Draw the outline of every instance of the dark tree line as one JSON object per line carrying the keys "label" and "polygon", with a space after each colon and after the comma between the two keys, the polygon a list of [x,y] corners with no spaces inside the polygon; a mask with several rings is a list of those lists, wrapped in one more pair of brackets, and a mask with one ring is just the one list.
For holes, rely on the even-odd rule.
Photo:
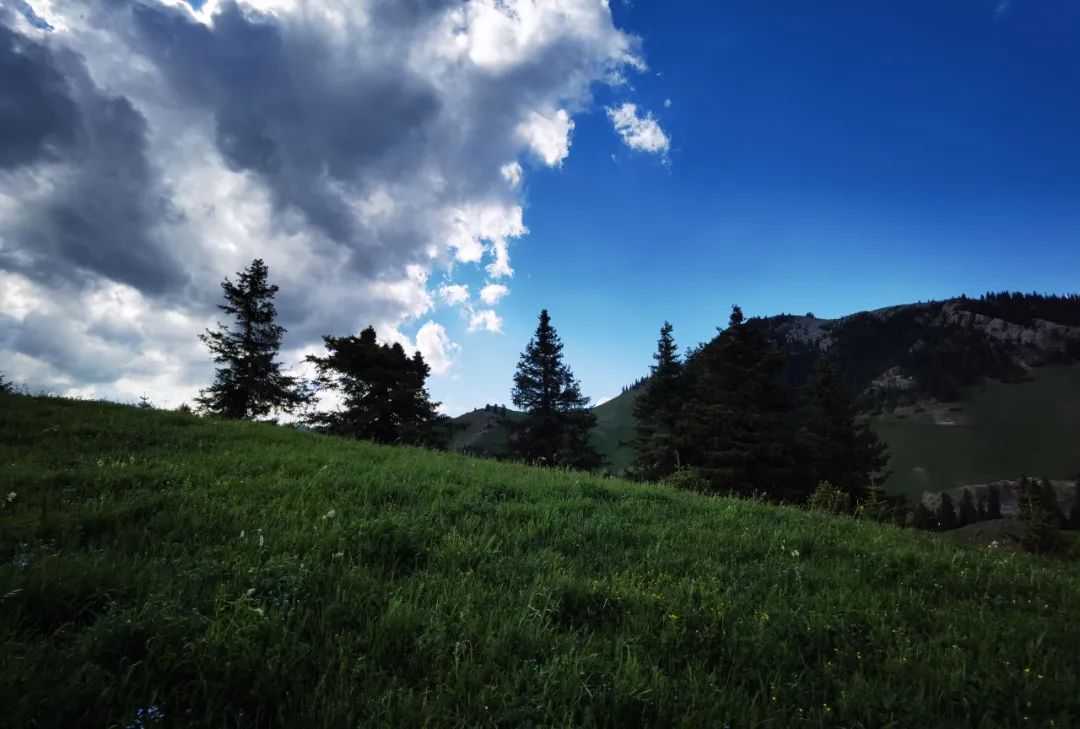
{"label": "dark tree line", "polygon": [[278,356],[285,329],[277,324],[273,300],[279,288],[269,283],[267,266],[258,258],[237,276],[236,284],[227,278],[221,283],[226,301],[219,307],[231,320],[200,336],[218,365],[213,383],[196,400],[203,412],[230,419],[258,418],[275,411],[292,413],[312,405],[319,391],[336,393],[341,403],[335,411],[310,413],[305,420],[312,426],[335,434],[387,443],[437,444],[446,435],[443,422],[425,388],[430,369],[418,352],[410,358],[400,344],[380,345],[371,326],[356,336],[324,336],[326,356],[308,356],[319,376],[311,383],[284,374]]}
{"label": "dark tree line", "polygon": [[807,384],[800,388],[789,387],[785,379],[786,358],[759,323],[746,320],[740,308],[734,306],[728,326],[712,341],[690,351],[684,359],[679,357],[670,323],[663,325],[650,375],[636,401],[637,435],[636,476],[652,480],[669,478],[701,490],[715,493],[762,494],[777,501],[805,502],[818,484],[826,482],[847,496],[849,509],[867,496],[872,485],[883,478],[888,457],[885,447],[858,417],[854,398],[826,359],[821,359]]}

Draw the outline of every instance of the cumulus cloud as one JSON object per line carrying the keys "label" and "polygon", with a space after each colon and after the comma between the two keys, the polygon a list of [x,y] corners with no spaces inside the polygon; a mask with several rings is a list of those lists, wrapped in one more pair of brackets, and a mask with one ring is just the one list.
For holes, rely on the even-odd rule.
{"label": "cumulus cloud", "polygon": [[[400,338],[430,357],[434,372],[446,372],[457,350],[439,323],[428,317],[438,300],[455,304],[462,294],[432,287],[433,274],[463,266],[479,268],[492,281],[512,276],[511,246],[524,235],[521,161],[557,168],[570,152],[575,115],[589,108],[591,86],[643,68],[637,39],[615,27],[607,4],[596,0],[208,0],[196,9],[181,0],[28,0],[18,13],[0,6],[0,159],[0,369],[18,379],[61,391],[136,396],[146,391],[161,405],[189,398],[213,370],[195,335],[214,320],[220,280],[261,256],[281,289],[277,302],[290,352],[307,351],[324,333],[347,334],[373,323],[385,340]],[[502,320],[490,309],[470,313],[470,330],[500,331]]]}
{"label": "cumulus cloud", "polygon": [[666,154],[670,146],[670,139],[650,112],[646,113],[644,117],[638,116],[636,104],[631,103],[624,103],[617,107],[608,107],[607,113],[616,131],[626,145],[632,149],[653,153]]}
{"label": "cumulus cloud", "polygon": [[502,320],[494,310],[488,309],[475,311],[471,314],[468,329],[470,332],[483,331],[498,333],[502,331]]}
{"label": "cumulus cloud", "polygon": [[455,357],[460,349],[460,345],[453,343],[448,336],[443,325],[433,321],[429,321],[421,326],[416,336],[416,347],[435,374],[441,374],[447,371],[453,363]]}
{"label": "cumulus cloud", "polygon": [[510,293],[509,289],[505,285],[499,284],[488,284],[480,291],[480,297],[483,302],[489,305],[494,305]]}
{"label": "cumulus cloud", "polygon": [[450,305],[455,305],[462,304],[468,301],[470,297],[468,285],[446,284],[439,288],[438,293],[440,298],[446,303]]}

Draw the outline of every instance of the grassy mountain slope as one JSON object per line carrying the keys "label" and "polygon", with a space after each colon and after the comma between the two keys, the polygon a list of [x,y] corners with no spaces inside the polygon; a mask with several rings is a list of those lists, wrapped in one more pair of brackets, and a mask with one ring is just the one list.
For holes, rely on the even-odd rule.
{"label": "grassy mountain slope", "polygon": [[145,706],[159,706],[167,726],[638,726],[1068,726],[1079,713],[1080,567],[990,550],[966,550],[930,536],[783,508],[410,448],[381,447],[260,424],[220,422],[106,404],[2,396],[0,400],[0,481],[11,495],[0,512],[0,689],[8,726],[126,726]]}
{"label": "grassy mountain slope", "polygon": [[925,491],[937,491],[1026,475],[1063,479],[1080,475],[1080,365],[1043,367],[1032,370],[1030,382],[1011,384],[991,381],[968,390],[962,401],[940,403],[922,402],[874,417],[873,427],[890,446],[892,453],[892,474],[886,485],[893,492],[917,495]]}

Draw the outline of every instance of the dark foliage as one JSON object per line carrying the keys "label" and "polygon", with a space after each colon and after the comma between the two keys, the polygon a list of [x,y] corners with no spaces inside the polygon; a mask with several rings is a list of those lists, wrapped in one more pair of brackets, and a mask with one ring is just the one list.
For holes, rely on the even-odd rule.
{"label": "dark foliage", "polygon": [[9,394],[13,392],[14,387],[12,382],[4,377],[3,373],[0,373],[0,394]]}
{"label": "dark foliage", "polygon": [[952,498],[947,492],[940,495],[940,502],[937,510],[935,514],[935,528],[939,531],[947,531],[955,528],[958,526],[956,513]]}
{"label": "dark foliage", "polygon": [[653,355],[654,363],[650,368],[650,374],[635,401],[633,411],[636,421],[636,438],[634,442],[636,453],[635,475],[645,480],[662,480],[673,473],[682,466],[679,438],[679,426],[685,401],[685,387],[684,366],[680,360],[671,323],[665,322],[660,331],[657,352]]}
{"label": "dark foliage", "polygon": [[976,300],[966,300],[967,308],[974,312],[1030,327],[1037,318],[1071,326],[1080,326],[1080,295],[1074,294],[1060,296],[1034,293],[1008,292],[989,292]]}
{"label": "dark foliage", "polygon": [[932,511],[920,500],[916,505],[913,512],[912,525],[915,528],[930,531],[936,527],[936,520]]}
{"label": "dark foliage", "polygon": [[536,332],[519,359],[512,393],[514,405],[524,412],[524,418],[518,422],[506,421],[510,431],[510,450],[513,455],[526,461],[548,465],[590,469],[599,467],[603,463],[589,441],[589,431],[596,425],[596,419],[589,409],[589,399],[581,393],[580,385],[562,358],[563,345],[546,309],[541,312]]}
{"label": "dark foliage", "polygon": [[889,459],[888,450],[859,415],[853,397],[829,361],[822,359],[819,364],[809,386],[799,434],[799,445],[803,455],[801,459],[814,481],[828,481],[847,494],[851,505],[866,498],[871,484],[883,482],[887,475],[884,471]]}
{"label": "dark foliage", "polygon": [[979,518],[974,498],[970,489],[964,489],[959,506],[958,513],[958,526],[965,526],[977,522]]}
{"label": "dark foliage", "polygon": [[383,443],[438,445],[445,439],[444,417],[436,413],[437,403],[432,402],[425,387],[430,370],[419,353],[410,358],[399,343],[388,345],[378,343],[374,329],[368,326],[359,336],[338,337],[324,336],[324,342],[328,354],[322,358],[312,355],[306,359],[317,367],[319,385],[336,391],[341,395],[342,405],[338,411],[314,413],[309,420],[313,425],[336,434]]}
{"label": "dark foliage", "polygon": [[1024,530],[1022,541],[1024,548],[1035,553],[1054,553],[1062,547],[1062,537],[1059,530],[1062,525],[1061,515],[1052,491],[1047,482],[1041,484],[1037,479],[1021,478],[1017,489],[1020,517]]}
{"label": "dark foliage", "polygon": [[711,491],[730,493],[763,493],[776,500],[804,501],[814,484],[797,478],[792,458],[792,430],[784,425],[793,405],[792,392],[779,381],[784,360],[760,327],[747,323],[740,308],[735,306],[728,325],[716,339],[691,354],[686,367],[688,400],[684,407],[679,429],[679,441],[685,444],[685,459],[707,482]]}
{"label": "dark foliage", "polygon": [[217,307],[233,319],[232,326],[219,323],[217,330],[208,330],[199,337],[209,348],[218,366],[213,384],[201,393],[197,401],[202,410],[224,418],[237,419],[264,416],[272,410],[292,411],[304,403],[305,398],[295,378],[283,374],[276,359],[285,329],[275,323],[276,311],[273,301],[279,287],[269,284],[267,267],[261,259],[255,259],[247,269],[238,273],[236,284],[226,278],[221,285],[226,302]]}

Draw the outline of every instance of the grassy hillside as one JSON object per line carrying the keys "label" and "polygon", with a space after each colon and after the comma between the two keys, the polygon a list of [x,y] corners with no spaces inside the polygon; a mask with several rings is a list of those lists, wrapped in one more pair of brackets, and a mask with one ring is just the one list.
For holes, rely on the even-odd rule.
{"label": "grassy hillside", "polygon": [[593,412],[597,419],[597,424],[591,435],[592,444],[607,461],[607,468],[614,473],[622,472],[633,464],[635,456],[634,448],[630,444],[636,435],[636,423],[633,413],[633,405],[639,390],[632,389],[594,408]]}
{"label": "grassy hillside", "polygon": [[917,495],[927,490],[938,491],[959,486],[1027,475],[1054,478],[1075,478],[1080,471],[1080,365],[1035,368],[1030,382],[1015,384],[992,382],[969,390],[963,401],[952,403],[925,403],[900,409],[874,419],[874,428],[891,447],[893,472],[886,486],[891,492]]}
{"label": "grassy hillside", "polygon": [[407,448],[379,447],[258,424],[226,423],[112,405],[0,396],[0,485],[11,494],[0,513],[0,693],[6,727],[124,727],[150,706],[165,714],[161,726],[719,726],[1068,726],[1079,716],[1080,568],[992,550],[966,550],[933,537],[783,508]]}

